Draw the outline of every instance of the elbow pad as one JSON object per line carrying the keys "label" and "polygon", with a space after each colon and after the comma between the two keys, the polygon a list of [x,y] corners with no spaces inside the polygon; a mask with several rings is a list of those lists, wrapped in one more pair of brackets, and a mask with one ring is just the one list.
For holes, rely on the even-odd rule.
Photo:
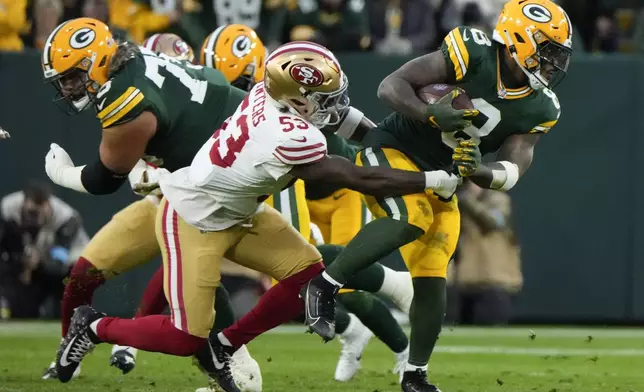
{"label": "elbow pad", "polygon": [[96,195],[110,194],[115,192],[127,179],[129,173],[121,174],[115,173],[104,165],[99,159],[94,163],[84,167],[81,173],[81,179],[83,186],[87,191],[89,193]]}

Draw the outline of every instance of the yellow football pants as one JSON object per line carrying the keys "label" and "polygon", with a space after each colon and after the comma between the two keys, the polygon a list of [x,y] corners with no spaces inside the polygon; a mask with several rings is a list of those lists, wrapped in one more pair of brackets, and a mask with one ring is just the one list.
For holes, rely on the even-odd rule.
{"label": "yellow football pants", "polygon": [[[441,201],[431,190],[425,193],[421,193],[381,199],[366,195],[364,200],[376,219],[387,216],[393,219],[406,222],[422,229],[426,233],[418,239],[400,248],[401,255],[412,277],[446,277],[448,264],[456,248],[460,231],[460,217],[456,195],[449,201]],[[356,159],[356,165],[368,167],[378,166],[413,171],[421,171],[412,160],[400,151],[389,148],[367,148],[359,153]]]}

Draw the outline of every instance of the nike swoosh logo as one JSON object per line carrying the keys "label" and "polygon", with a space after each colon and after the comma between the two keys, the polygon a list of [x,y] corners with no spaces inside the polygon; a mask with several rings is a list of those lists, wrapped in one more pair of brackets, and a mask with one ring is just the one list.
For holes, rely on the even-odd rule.
{"label": "nike swoosh logo", "polygon": [[103,109],[104,104],[106,100],[106,98],[103,98],[103,99],[100,104],[97,104],[97,107],[99,111]]}
{"label": "nike swoosh logo", "polygon": [[211,346],[209,345],[215,368],[218,370],[222,370],[226,364],[219,362],[217,357],[214,353]]}
{"label": "nike swoosh logo", "polygon": [[307,141],[307,138],[306,137],[302,137],[298,139],[294,138],[292,138],[290,139],[298,142],[302,142],[303,143]]}
{"label": "nike swoosh logo", "polygon": [[68,367],[71,363],[67,361],[67,357],[71,348],[73,345],[78,336],[77,334],[69,343],[63,352],[60,359],[60,364],[64,367]]}
{"label": "nike swoosh logo", "polygon": [[337,200],[344,196],[347,193],[341,193],[343,194],[335,195],[334,194],[333,199],[336,200]]}

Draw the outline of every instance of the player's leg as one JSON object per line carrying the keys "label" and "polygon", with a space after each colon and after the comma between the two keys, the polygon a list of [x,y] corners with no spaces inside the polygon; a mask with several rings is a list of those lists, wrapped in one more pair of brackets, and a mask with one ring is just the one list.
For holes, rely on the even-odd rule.
{"label": "player's leg", "polygon": [[[95,291],[106,279],[149,261],[158,255],[159,249],[154,232],[154,223],[157,207],[154,203],[146,199],[142,199],[129,205],[118,213],[104,226],[93,237],[72,269],[67,283],[64,290],[61,309],[62,338],[67,334],[70,322],[74,309],[82,305],[91,304],[92,298]],[[56,378],[55,368],[52,364],[43,378]]]}
{"label": "player's leg", "polygon": [[340,245],[346,246],[352,238],[358,233],[363,226],[363,205],[361,193],[347,189],[339,189],[329,196],[334,203],[334,207],[330,219],[331,223],[329,244]]}
{"label": "player's leg", "polygon": [[320,229],[325,243],[329,243],[331,239],[331,216],[335,207],[329,197],[315,200],[307,199],[307,205],[310,215],[310,220]]}
{"label": "player's leg", "polygon": [[219,261],[228,248],[238,240],[239,233],[232,229],[219,232],[203,233],[181,219],[167,202],[162,201],[156,220],[156,232],[162,252],[164,268],[164,289],[171,311],[171,316],[155,315],[131,319],[125,319],[106,317],[86,305],[76,310],[69,332],[65,340],[64,349],[57,361],[57,366],[60,376],[63,370],[67,375],[74,363],[78,364],[94,344],[106,342],[135,347],[143,350],[183,356],[195,355],[202,349],[207,349],[207,338],[214,321],[215,290],[219,283]]}
{"label": "player's leg", "polygon": [[406,366],[402,383],[403,391],[438,391],[436,387],[428,383],[426,374],[428,361],[432,353],[440,332],[446,308],[446,276],[448,263],[455,251],[460,231],[460,215],[458,209],[456,197],[448,202],[442,201],[434,195],[428,195],[434,219],[432,225],[421,239],[400,250],[412,276],[414,291],[414,297],[410,314],[411,329],[409,362]]}
{"label": "player's leg", "polygon": [[279,212],[269,206],[265,206],[263,211],[252,217],[249,233],[242,238],[237,245],[230,249],[226,257],[240,264],[268,275],[279,281],[262,296],[259,302],[252,310],[230,327],[223,330],[212,344],[216,347],[215,353],[220,361],[230,361],[230,353],[266,331],[293,319],[299,316],[303,309],[303,302],[299,295],[302,288],[307,282],[322,271],[321,254],[285,220]]}
{"label": "player's leg", "polygon": [[[365,226],[349,243],[345,249],[320,277],[313,279],[306,289],[306,313],[307,321],[320,320],[313,329],[318,334],[325,333],[317,327],[328,329],[325,324],[332,323],[333,310],[328,309],[334,302],[333,297],[339,287],[345,284],[351,276],[401,247],[421,237],[432,223],[431,206],[423,193],[404,196],[378,199],[369,196],[365,198],[370,209],[376,218]],[[413,171],[420,171],[417,166],[401,152],[391,149],[375,149],[369,148],[358,155],[357,163],[366,166],[380,166]],[[328,314],[332,317],[328,320],[323,314]]]}

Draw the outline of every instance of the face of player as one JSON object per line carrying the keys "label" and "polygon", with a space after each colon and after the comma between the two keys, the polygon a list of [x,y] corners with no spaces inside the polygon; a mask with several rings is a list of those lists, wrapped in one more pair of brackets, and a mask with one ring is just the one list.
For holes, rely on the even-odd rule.
{"label": "face of player", "polygon": [[33,228],[33,229],[42,227],[48,220],[51,215],[51,206],[48,200],[40,204],[30,199],[25,199],[21,212],[22,220],[22,226],[26,228]]}
{"label": "face of player", "polygon": [[62,77],[59,81],[59,86],[61,94],[66,98],[72,101],[77,101],[83,99],[87,94],[87,84],[89,80],[87,73],[80,70],[75,70]]}

